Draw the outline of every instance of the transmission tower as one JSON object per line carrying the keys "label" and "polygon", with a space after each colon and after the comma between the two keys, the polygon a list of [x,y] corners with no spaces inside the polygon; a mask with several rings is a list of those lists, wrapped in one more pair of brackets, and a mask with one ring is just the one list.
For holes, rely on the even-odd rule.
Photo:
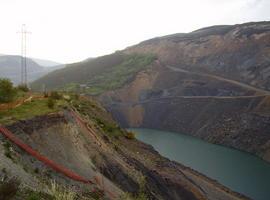
{"label": "transmission tower", "polygon": [[21,84],[27,86],[27,60],[26,56],[27,50],[26,52],[27,48],[27,34],[29,34],[32,32],[28,32],[26,28],[26,26],[24,23],[21,28],[21,30],[22,31],[16,32],[21,34]]}

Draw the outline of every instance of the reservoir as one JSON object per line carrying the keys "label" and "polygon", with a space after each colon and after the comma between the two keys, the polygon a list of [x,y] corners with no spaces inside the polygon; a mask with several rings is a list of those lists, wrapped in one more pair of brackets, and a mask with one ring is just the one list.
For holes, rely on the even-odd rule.
{"label": "reservoir", "polygon": [[235,191],[243,194],[255,200],[270,200],[270,164],[253,155],[227,147],[208,143],[204,141],[188,135],[171,132],[137,128],[135,129],[128,129],[136,133],[136,138],[151,145],[162,155],[170,159],[178,162],[194,169],[211,178],[216,180],[222,184]]}

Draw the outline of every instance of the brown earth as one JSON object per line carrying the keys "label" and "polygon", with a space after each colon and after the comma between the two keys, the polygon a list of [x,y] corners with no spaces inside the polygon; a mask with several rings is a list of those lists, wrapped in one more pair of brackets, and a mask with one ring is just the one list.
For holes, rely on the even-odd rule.
{"label": "brown earth", "polygon": [[157,55],[158,59],[149,69],[140,72],[134,80],[120,89],[105,93],[99,97],[108,110],[112,112],[115,119],[124,127],[140,127],[167,130],[193,135],[214,143],[225,145],[253,153],[269,161],[270,143],[270,106],[269,102],[270,86],[270,22],[259,22],[228,26],[219,26],[209,27],[185,34],[176,34],[152,39],[126,49],[122,52],[129,53],[153,53]]}

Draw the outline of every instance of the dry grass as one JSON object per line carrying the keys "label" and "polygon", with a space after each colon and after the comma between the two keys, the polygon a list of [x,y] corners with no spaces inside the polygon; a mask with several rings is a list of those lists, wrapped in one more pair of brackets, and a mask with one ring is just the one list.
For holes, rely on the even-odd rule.
{"label": "dry grass", "polygon": [[50,186],[48,190],[48,193],[52,196],[53,196],[55,200],[75,200],[76,194],[77,193],[73,192],[71,188],[67,188],[59,186],[55,181],[52,181]]}

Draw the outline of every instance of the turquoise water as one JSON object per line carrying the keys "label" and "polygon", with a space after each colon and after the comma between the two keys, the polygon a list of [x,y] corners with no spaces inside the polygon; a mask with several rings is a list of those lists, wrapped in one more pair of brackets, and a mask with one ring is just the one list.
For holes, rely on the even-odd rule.
{"label": "turquoise water", "polygon": [[270,200],[270,164],[250,154],[218,145],[211,144],[199,139],[187,135],[171,132],[148,129],[129,129],[136,133],[136,138],[146,143],[150,144],[162,155],[172,160],[175,160],[200,172],[228,187],[253,199],[258,200]]}

